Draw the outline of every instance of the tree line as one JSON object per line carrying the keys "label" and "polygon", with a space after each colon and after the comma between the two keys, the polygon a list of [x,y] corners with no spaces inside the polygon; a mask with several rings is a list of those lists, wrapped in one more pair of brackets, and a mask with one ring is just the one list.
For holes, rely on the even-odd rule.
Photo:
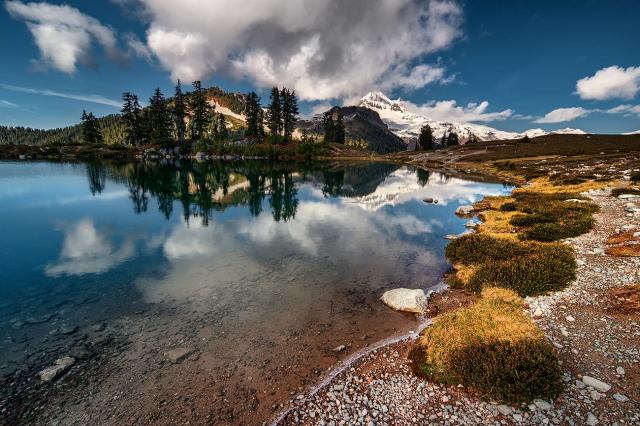
{"label": "tree line", "polygon": [[267,137],[273,143],[289,143],[293,140],[293,136],[299,112],[298,101],[294,91],[284,88],[272,87],[270,94],[270,102],[265,111],[261,104],[261,98],[254,92],[250,92],[247,96],[247,103],[245,111],[247,126],[245,136],[261,140]]}

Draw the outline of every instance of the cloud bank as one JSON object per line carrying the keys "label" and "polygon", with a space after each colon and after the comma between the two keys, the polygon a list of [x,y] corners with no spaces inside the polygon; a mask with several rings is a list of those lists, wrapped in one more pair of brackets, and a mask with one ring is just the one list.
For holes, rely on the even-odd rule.
{"label": "cloud bank", "polygon": [[492,112],[488,112],[489,102],[485,101],[478,103],[470,103],[465,106],[457,105],[456,100],[447,100],[443,101],[434,101],[421,105],[416,105],[410,102],[403,102],[409,111],[428,117],[433,120],[450,121],[465,123],[474,122],[484,122],[501,121],[510,118],[513,114],[513,110],[507,109],[502,111]]}
{"label": "cloud bank", "polygon": [[77,9],[66,5],[54,5],[46,3],[25,3],[18,1],[6,1],[5,6],[7,11],[14,19],[23,20],[31,33],[40,52],[39,63],[71,75],[76,71],[77,63],[91,63],[91,46],[94,41],[106,49],[112,56],[116,56],[116,36],[110,28],[102,24],[96,19],[84,14]]}
{"label": "cloud bank", "polygon": [[591,100],[604,100],[616,98],[625,99],[633,99],[640,90],[640,67],[632,67],[624,68],[617,66],[611,66],[598,71],[592,76],[579,79],[576,85],[576,92],[582,99]]}
{"label": "cloud bank", "polygon": [[221,73],[247,79],[259,87],[267,87],[278,84],[292,87],[303,100],[322,100],[360,95],[374,88],[392,89],[401,88],[416,89],[435,82],[447,81],[444,68],[438,65],[415,65],[427,55],[447,48],[462,35],[463,10],[452,0],[352,0],[347,2],[339,0],[302,0],[291,2],[276,0],[213,0],[206,2],[194,0],[132,0],[141,6],[149,24],[145,44],[162,66],[171,72],[172,78],[190,81]]}
{"label": "cloud bank", "polygon": [[593,111],[580,107],[571,107],[569,108],[559,108],[552,111],[548,113],[543,117],[537,119],[533,122],[544,124],[566,122],[574,120],[578,118],[584,117]]}

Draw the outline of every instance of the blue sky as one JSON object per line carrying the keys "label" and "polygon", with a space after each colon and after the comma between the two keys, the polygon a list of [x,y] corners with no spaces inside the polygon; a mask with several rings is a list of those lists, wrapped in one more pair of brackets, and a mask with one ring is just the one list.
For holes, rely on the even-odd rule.
{"label": "blue sky", "polygon": [[640,130],[640,44],[637,40],[640,5],[637,1],[558,1],[348,0],[301,0],[295,3],[278,0],[186,0],[178,3],[172,0],[52,1],[42,3],[7,1],[0,10],[0,36],[3,41],[3,63],[0,69],[0,124],[48,128],[76,123],[83,108],[100,115],[115,113],[122,91],[133,91],[146,100],[157,85],[167,94],[172,92],[172,82],[177,76],[188,82],[196,78],[231,91],[257,90],[265,99],[268,87],[276,83],[297,89],[306,114],[333,104],[352,103],[369,91],[381,90],[391,97],[403,97],[412,109],[435,118],[479,123],[514,132],[537,127],[549,130],[570,127],[597,133],[619,133]]}

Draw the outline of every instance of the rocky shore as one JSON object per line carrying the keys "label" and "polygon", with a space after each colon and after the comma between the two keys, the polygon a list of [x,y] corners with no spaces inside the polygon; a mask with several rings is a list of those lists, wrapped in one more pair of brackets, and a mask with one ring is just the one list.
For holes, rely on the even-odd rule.
{"label": "rocky shore", "polygon": [[310,398],[301,393],[291,403],[292,408],[284,418],[282,424],[330,425],[357,424],[369,425],[392,424],[506,424],[632,425],[640,423],[640,312],[622,308],[626,299],[617,295],[621,287],[640,282],[640,257],[614,257],[607,254],[607,240],[613,235],[640,229],[640,213],[629,206],[630,202],[638,207],[638,200],[613,197],[608,189],[585,193],[602,209],[596,215],[596,226],[590,233],[564,241],[575,249],[578,261],[577,279],[565,290],[545,296],[527,298],[529,314],[557,348],[562,366],[565,390],[556,401],[536,400],[521,406],[508,406],[485,400],[462,386],[447,386],[422,380],[414,375],[408,354],[411,344],[404,342],[379,349],[362,358]]}

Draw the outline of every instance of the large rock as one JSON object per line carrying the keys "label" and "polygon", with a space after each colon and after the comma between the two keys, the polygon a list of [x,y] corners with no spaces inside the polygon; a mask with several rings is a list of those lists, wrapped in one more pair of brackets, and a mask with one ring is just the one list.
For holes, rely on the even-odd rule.
{"label": "large rock", "polygon": [[456,209],[455,214],[462,216],[467,216],[472,215],[474,211],[474,207],[470,205],[466,205],[464,206],[460,206]]}
{"label": "large rock", "polygon": [[427,304],[427,296],[423,290],[419,289],[415,289],[397,288],[386,292],[382,295],[381,300],[384,304],[395,310],[406,312],[422,314],[426,310]]}
{"label": "large rock", "polygon": [[54,365],[46,368],[38,373],[40,379],[44,382],[48,382],[53,380],[56,378],[69,368],[75,363],[75,358],[67,356],[57,359]]}

